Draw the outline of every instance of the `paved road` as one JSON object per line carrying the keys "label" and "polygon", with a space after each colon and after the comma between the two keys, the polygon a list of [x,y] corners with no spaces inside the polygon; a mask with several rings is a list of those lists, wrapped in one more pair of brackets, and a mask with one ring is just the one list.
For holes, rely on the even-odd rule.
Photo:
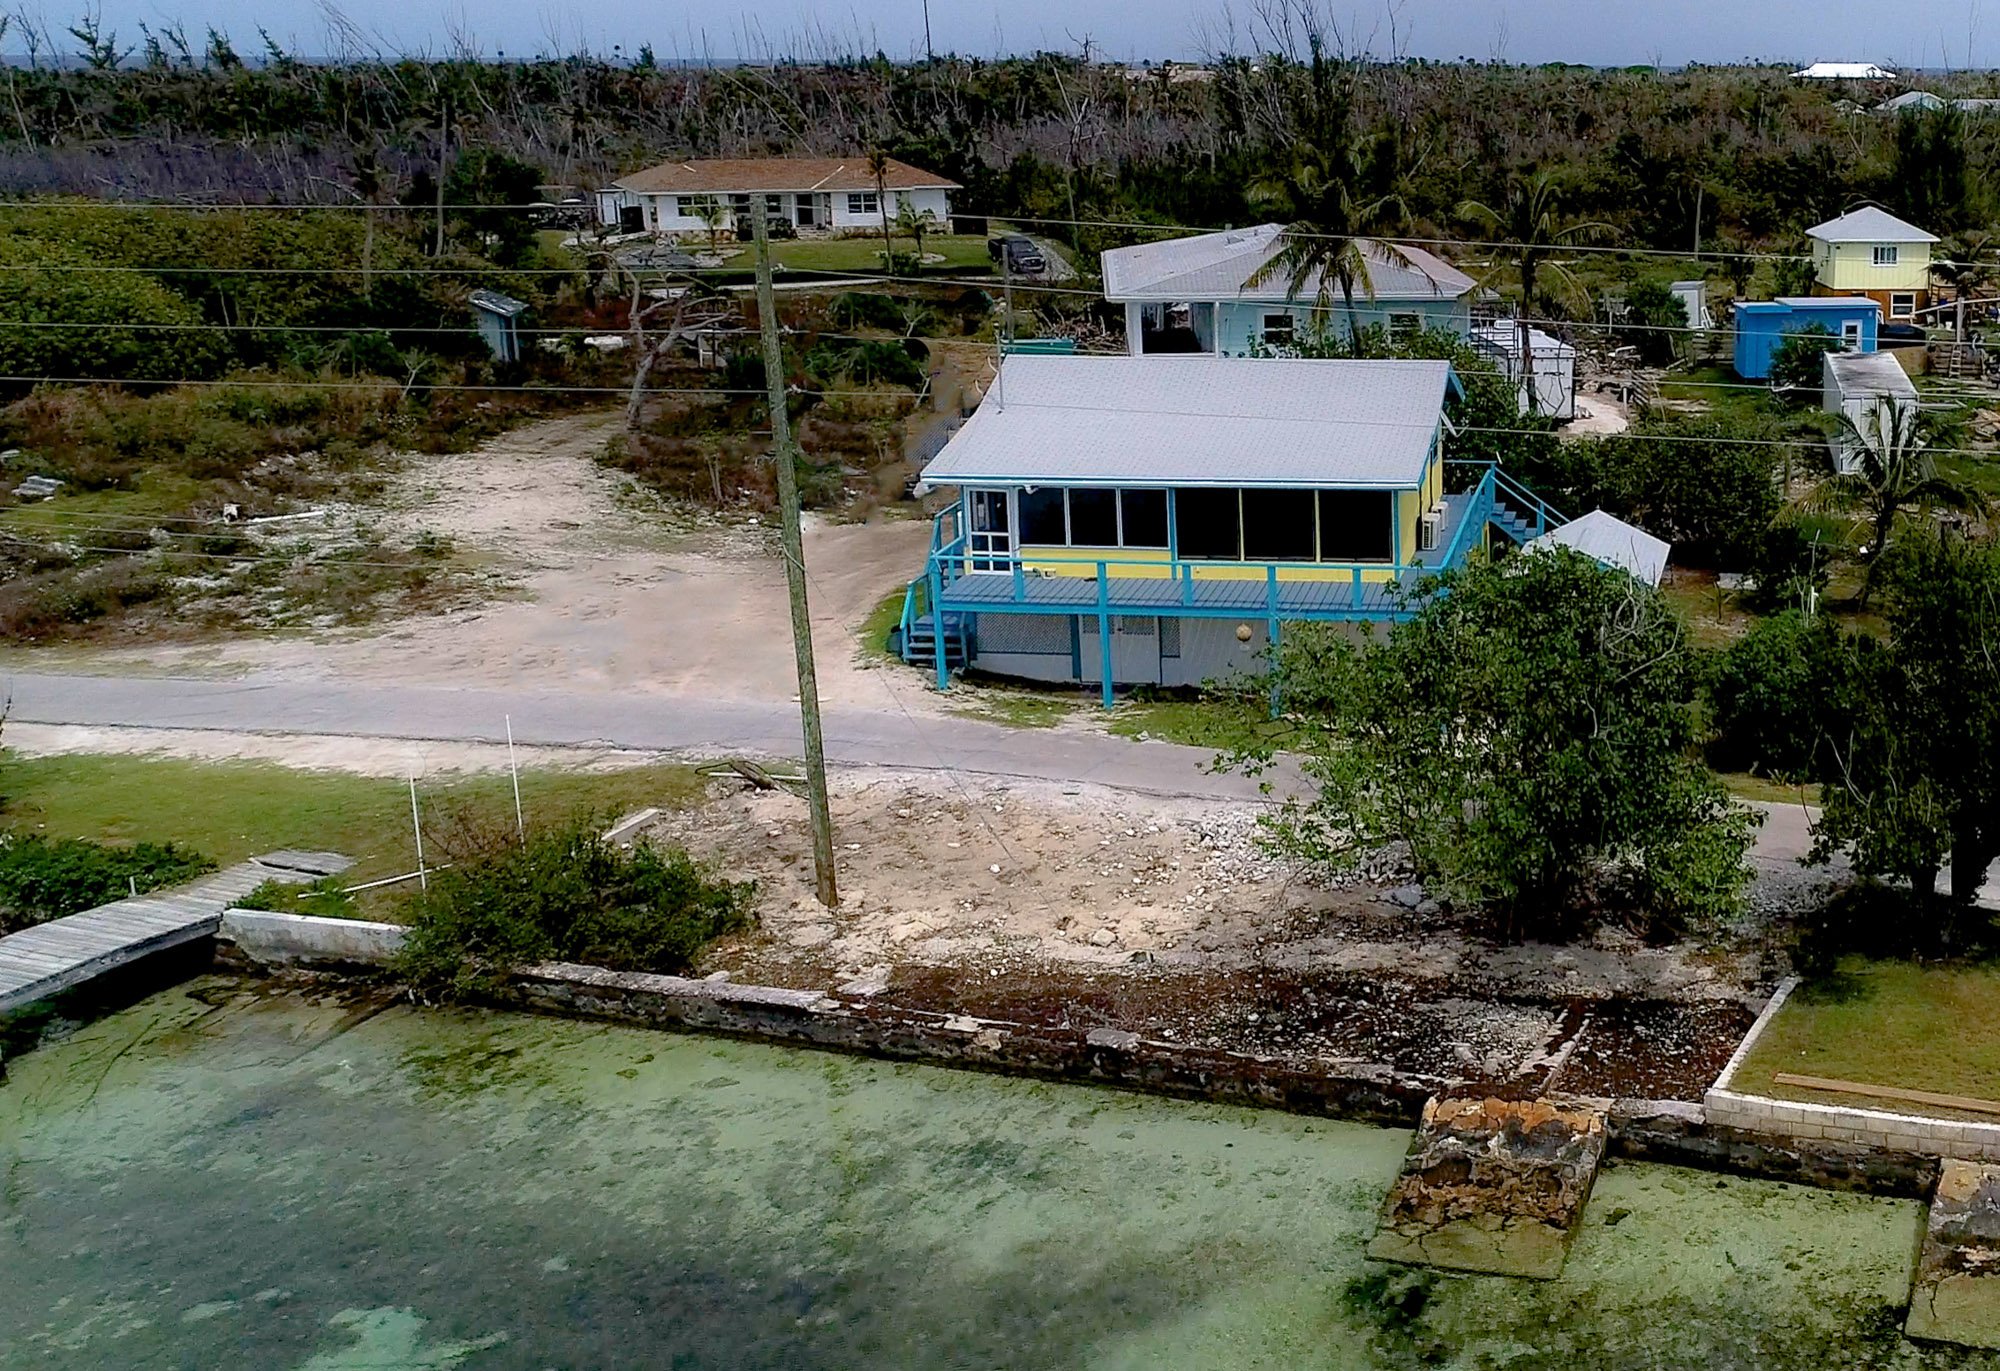
{"label": "paved road", "polygon": [[[555,746],[602,746],[711,755],[800,756],[802,741],[797,707],[656,695],[367,685],[265,678],[100,677],[16,674],[5,681],[13,699],[8,718],[24,723],[218,730],[235,732],[504,743],[509,715],[517,743]],[[1012,728],[983,722],[880,712],[827,713],[823,721],[827,757],[834,764],[895,766],[1098,783],[1154,793],[1253,798],[1258,783],[1241,776],[1208,774],[1209,751],[1161,743],[1142,744],[1097,733]]]}

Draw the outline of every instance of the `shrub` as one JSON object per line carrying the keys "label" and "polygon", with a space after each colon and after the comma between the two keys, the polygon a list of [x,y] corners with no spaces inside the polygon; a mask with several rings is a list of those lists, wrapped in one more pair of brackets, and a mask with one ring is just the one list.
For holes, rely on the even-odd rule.
{"label": "shrub", "polygon": [[0,931],[10,932],[140,893],[184,882],[213,869],[216,864],[205,856],[171,844],[140,843],[129,847],[112,847],[74,838],[54,839],[37,834],[0,834]]}
{"label": "shrub", "polygon": [[1838,706],[1843,674],[1840,630],[1830,620],[1790,611],[1759,621],[1723,654],[1707,687],[1718,762],[1727,767],[1764,773],[1791,780],[1812,779],[1817,773],[1815,761]]}
{"label": "shrub", "polygon": [[529,834],[525,842],[485,843],[483,853],[432,874],[428,889],[409,896],[401,912],[411,931],[397,962],[397,970],[424,993],[454,998],[491,987],[512,970],[542,961],[570,961],[629,971],[676,972],[686,969],[710,940],[749,927],[754,883],[733,883],[711,877],[683,851],[661,852],[642,844],[627,851],[605,842],[587,821]]}
{"label": "shrub", "polygon": [[1790,397],[1804,398],[1819,392],[1823,384],[1823,353],[1841,350],[1841,341],[1822,325],[1811,324],[1785,336],[1773,356],[1770,371],[1770,382],[1773,388]]}

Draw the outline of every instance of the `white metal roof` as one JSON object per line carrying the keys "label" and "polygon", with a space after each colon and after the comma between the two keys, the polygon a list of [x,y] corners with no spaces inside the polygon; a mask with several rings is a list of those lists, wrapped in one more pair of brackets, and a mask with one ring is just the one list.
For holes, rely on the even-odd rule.
{"label": "white metal roof", "polygon": [[1529,549],[1563,546],[1570,547],[1605,565],[1619,567],[1650,586],[1659,585],[1670,551],[1670,544],[1600,509],[1578,518],[1532,540],[1525,546]]}
{"label": "white metal roof", "polygon": [[1899,219],[1882,209],[1872,206],[1865,206],[1806,230],[1808,236],[1832,243],[1868,242],[1891,243],[1937,243],[1939,238]]}
{"label": "white metal roof", "polygon": [[1893,71],[1871,63],[1815,62],[1807,67],[1793,72],[1794,77],[1812,79],[1890,79],[1896,75]]}
{"label": "white metal roof", "polygon": [[922,473],[931,484],[1147,485],[1408,488],[1419,484],[1438,429],[1451,372],[1449,362],[1421,360],[1228,359],[1205,356],[1044,356],[1008,355],[979,408]]}
{"label": "white metal roof", "polygon": [[[1281,275],[1252,288],[1248,280],[1278,251],[1284,225],[1267,224],[1249,228],[1190,236],[1104,251],[1101,257],[1105,298],[1112,301],[1208,301],[1237,298],[1262,301],[1287,300],[1288,275]],[[1393,250],[1364,239],[1370,286],[1375,300],[1454,299],[1474,289],[1475,281],[1437,256],[1418,247],[1399,245]],[[1317,274],[1302,283],[1296,299],[1316,299],[1320,284]],[[1329,282],[1329,294],[1339,296],[1338,285]],[[1357,299],[1366,294],[1357,281]]]}
{"label": "white metal roof", "polygon": [[[1499,320],[1472,330],[1471,338],[1474,345],[1496,351],[1507,357],[1517,356],[1520,351],[1520,325],[1516,320]],[[1529,346],[1536,359],[1575,357],[1575,347],[1565,341],[1531,326],[1529,330]]]}
{"label": "white metal roof", "polygon": [[1908,374],[1892,354],[1887,352],[1864,353],[1828,351],[1822,354],[1824,368],[1832,377],[1843,396],[1889,396],[1915,400],[1919,394]]}

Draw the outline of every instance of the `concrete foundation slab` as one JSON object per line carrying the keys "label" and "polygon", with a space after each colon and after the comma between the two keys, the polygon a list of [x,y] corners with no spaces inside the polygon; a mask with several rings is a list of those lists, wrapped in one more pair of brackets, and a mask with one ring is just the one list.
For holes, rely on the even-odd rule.
{"label": "concrete foundation slab", "polygon": [[1375,1259],[1456,1270],[1544,1279],[1560,1276],[1572,1233],[1586,1203],[1606,1142],[1605,1113],[1595,1105],[1518,1101],[1434,1098],[1429,1102],[1402,1171],[1391,1190],[1368,1254]]}
{"label": "concrete foundation slab", "polygon": [[2000,1350],[2000,1166],[1948,1159],[1942,1165],[1920,1252],[1905,1331],[1909,1337]]}

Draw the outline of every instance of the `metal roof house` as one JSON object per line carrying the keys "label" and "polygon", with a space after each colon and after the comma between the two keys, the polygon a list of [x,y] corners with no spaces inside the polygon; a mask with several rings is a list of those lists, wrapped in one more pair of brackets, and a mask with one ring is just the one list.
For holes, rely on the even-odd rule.
{"label": "metal roof house", "polygon": [[1403,592],[1487,543],[1490,529],[1523,543],[1564,520],[1492,464],[1468,464],[1465,493],[1448,495],[1442,446],[1445,401],[1459,383],[1445,361],[1271,359],[1252,366],[1212,357],[1010,356],[978,409],[922,473],[926,484],[958,488],[958,499],[938,517],[924,576],[907,589],[899,641],[904,658],[934,669],[941,689],[957,665],[1031,680],[1101,684],[1108,705],[1115,684],[1188,685],[1255,668],[1285,621],[1390,622],[1409,615]]}
{"label": "metal roof house", "polygon": [[[1281,356],[1298,339],[1329,327],[1348,334],[1351,324],[1338,285],[1328,282],[1331,311],[1316,309],[1321,282],[1315,274],[1289,294],[1287,274],[1253,285],[1252,278],[1281,251],[1284,225],[1268,224],[1105,250],[1101,258],[1105,299],[1125,306],[1128,350],[1131,354],[1174,353],[1242,357],[1265,353]],[[1444,260],[1420,248],[1367,243],[1368,290],[1357,284],[1353,325],[1381,327],[1391,333],[1443,327],[1464,337],[1471,327],[1471,298],[1477,283]]]}
{"label": "metal roof house", "polygon": [[1526,543],[1527,550],[1561,547],[1571,548],[1605,565],[1619,567],[1648,586],[1658,587],[1671,549],[1670,544],[1598,508]]}
{"label": "metal roof house", "polygon": [[1871,353],[1877,350],[1881,306],[1874,300],[1859,296],[1782,297],[1764,302],[1737,301],[1733,305],[1732,363],[1737,375],[1753,381],[1769,378],[1773,359],[1787,337],[1819,329],[1838,337],[1845,351]]}
{"label": "metal roof house", "polygon": [[1896,72],[1871,63],[1858,63],[1818,61],[1791,73],[1794,78],[1817,80],[1881,80],[1894,79]]}
{"label": "metal roof house", "polygon": [[1865,206],[1808,229],[1815,275],[1814,295],[1863,295],[1878,302],[1887,321],[1908,321],[1930,304],[1930,273],[1932,250],[1939,238],[1876,207]]}
{"label": "metal roof house", "polygon": [[[1915,406],[1919,399],[1917,388],[1898,360],[1890,352],[1860,353],[1830,352],[1822,355],[1822,409],[1829,414],[1843,416],[1862,433],[1872,432],[1873,417],[1884,399]],[[1843,427],[1830,438],[1834,469],[1843,474],[1859,471],[1861,441]]]}
{"label": "metal roof house", "polygon": [[891,158],[879,187],[866,157],[816,158],[716,159],[663,163],[628,174],[596,193],[598,221],[631,232],[702,234],[712,232],[709,211],[719,209],[732,223],[735,213],[749,213],[754,196],[763,195],[767,212],[806,233],[881,230],[885,218],[893,222],[904,202],[920,213],[929,211],[942,227],[950,216],[949,194],[961,186],[948,179]]}

